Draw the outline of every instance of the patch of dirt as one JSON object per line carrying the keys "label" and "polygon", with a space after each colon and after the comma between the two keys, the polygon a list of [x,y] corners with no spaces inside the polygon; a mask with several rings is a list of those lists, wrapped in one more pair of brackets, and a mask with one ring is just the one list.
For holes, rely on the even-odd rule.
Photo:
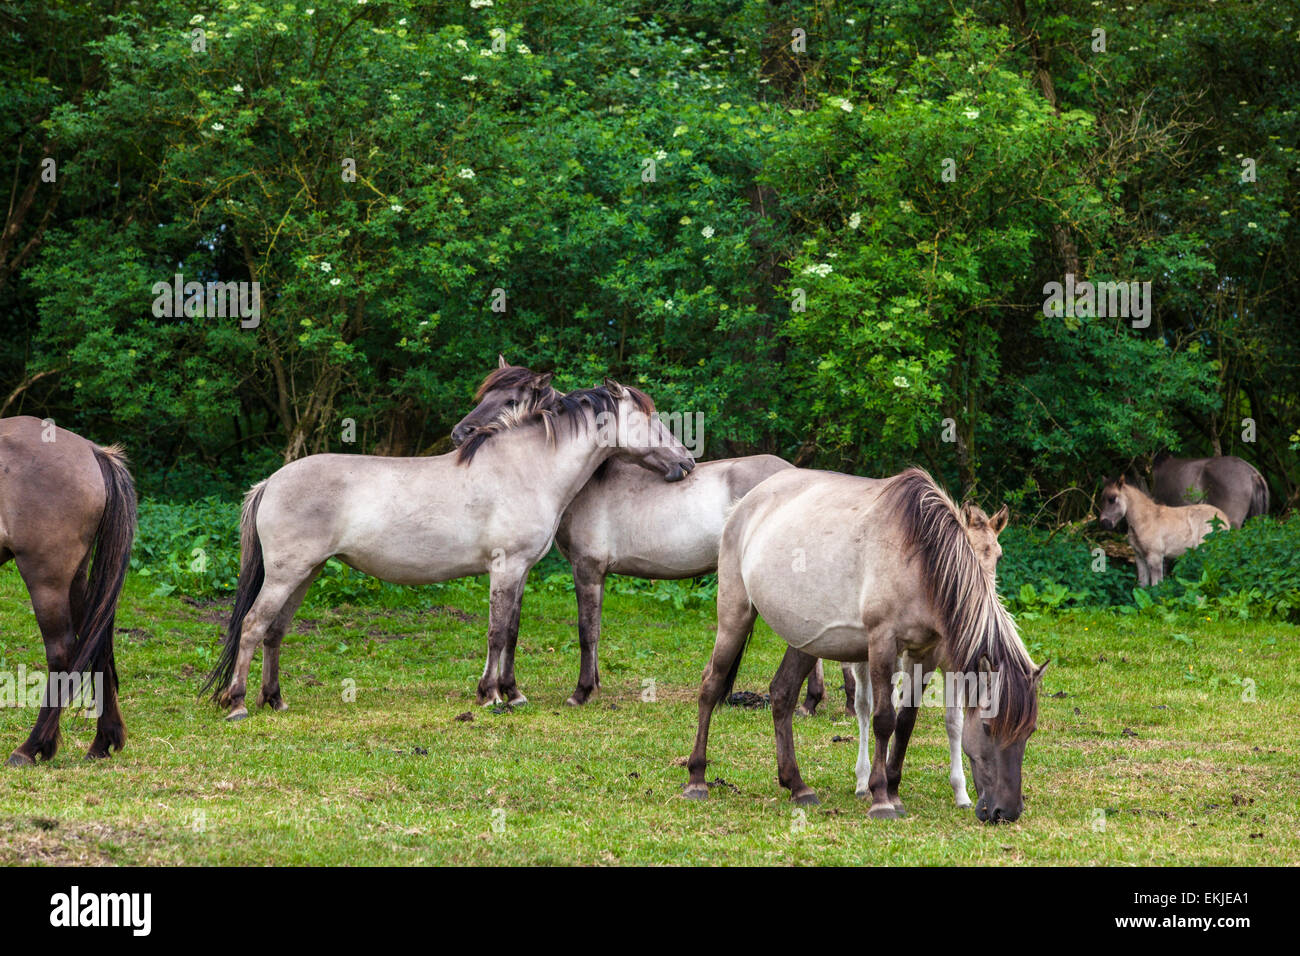
{"label": "patch of dirt", "polygon": [[[0,865],[91,866],[111,866],[117,863],[103,848],[102,844],[142,846],[157,843],[158,834],[139,830],[131,830],[98,823],[67,822],[46,818],[13,818],[0,821]],[[161,862],[148,853],[148,862]]]}
{"label": "patch of dirt", "polygon": [[470,623],[481,620],[481,617],[452,606],[442,605],[437,605],[420,612],[421,616],[450,617],[463,623]]}

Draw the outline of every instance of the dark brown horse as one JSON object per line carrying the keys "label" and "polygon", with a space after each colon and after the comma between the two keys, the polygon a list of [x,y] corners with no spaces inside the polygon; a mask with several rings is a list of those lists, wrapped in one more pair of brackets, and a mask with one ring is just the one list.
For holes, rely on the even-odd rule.
{"label": "dark brown horse", "polygon": [[118,600],[129,562],[136,517],[135,490],[120,447],[102,447],[46,421],[27,416],[0,419],[0,565],[13,558],[28,589],[45,646],[48,671],[47,687],[34,727],[26,742],[15,750],[6,762],[13,767],[53,758],[59,743],[59,722],[62,709],[71,702],[55,688],[68,688],[74,675],[88,675],[96,694],[97,732],[86,757],[99,759],[124,746],[126,734],[118,705],[118,680],[113,651],[113,631]]}
{"label": "dark brown horse", "polygon": [[1212,505],[1226,514],[1232,528],[1240,528],[1247,518],[1267,513],[1269,509],[1269,492],[1267,484],[1259,472],[1247,462],[1235,456],[1224,456],[1196,459],[1182,459],[1173,457],[1163,449],[1154,459],[1152,497],[1160,504],[1174,507],[1202,503]]}

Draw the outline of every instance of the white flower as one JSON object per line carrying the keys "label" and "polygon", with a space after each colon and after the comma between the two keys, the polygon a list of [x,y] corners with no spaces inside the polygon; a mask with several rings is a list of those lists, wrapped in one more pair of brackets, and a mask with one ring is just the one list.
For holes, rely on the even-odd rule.
{"label": "white flower", "polygon": [[978,118],[979,114],[979,110],[973,108],[969,108],[963,111],[963,115],[967,118],[971,120]]}
{"label": "white flower", "polygon": [[670,311],[674,308],[674,301],[670,299],[665,301],[664,305],[664,309]]}
{"label": "white flower", "polygon": [[202,14],[193,16],[189,22],[192,25],[196,25],[204,22],[205,18]]}
{"label": "white flower", "polygon": [[357,5],[365,5],[368,1],[369,0],[357,0]]}
{"label": "white flower", "polygon": [[659,150],[654,154],[654,159],[658,161],[662,161],[666,159],[668,155],[666,152],[667,151]]}
{"label": "white flower", "polygon": [[304,13],[308,16],[313,16],[315,12],[315,8],[307,8]]}
{"label": "white flower", "polygon": [[842,110],[846,112],[852,112],[854,106],[847,99],[840,97],[833,97],[828,102],[832,105],[837,106]]}
{"label": "white flower", "polygon": [[460,178],[468,180],[474,178],[475,174],[473,170],[467,167],[462,167],[457,174]]}
{"label": "white flower", "polygon": [[909,384],[907,378],[904,376],[900,375],[894,377],[893,382],[894,385],[899,388],[907,388]]}
{"label": "white flower", "polygon": [[861,214],[856,212],[850,216],[848,223],[850,229],[855,230],[859,228],[861,224]]}
{"label": "white flower", "polygon": [[391,204],[390,207],[391,211],[398,213],[403,212],[403,207],[399,204]]}
{"label": "white flower", "polygon": [[406,26],[408,21],[407,22],[407,18],[403,17],[404,18],[399,19],[398,24],[401,26]]}
{"label": "white flower", "polygon": [[822,264],[816,264],[805,267],[803,271],[804,274],[814,274],[823,277],[828,276],[833,270],[832,266],[827,262]]}
{"label": "white flower", "polygon": [[330,280],[329,284],[332,286],[338,286],[342,281],[337,277],[335,277]]}
{"label": "white flower", "polygon": [[711,226],[706,226],[701,229],[701,235],[705,238],[712,238],[714,234],[714,228]]}
{"label": "white flower", "polygon": [[321,263],[321,270],[324,272],[329,272],[333,269],[331,263],[325,261]]}
{"label": "white flower", "polygon": [[523,43],[519,43],[516,47],[517,52],[522,55],[531,55],[531,51],[529,47]]}
{"label": "white flower", "polygon": [[677,125],[672,134],[673,138],[680,136],[688,131],[688,127],[684,125]]}
{"label": "white flower", "polygon": [[634,67],[629,69],[629,73],[635,78],[639,78],[640,74],[640,69]]}
{"label": "white flower", "polygon": [[456,45],[458,49],[464,50],[468,50],[468,45],[466,40],[462,38],[456,40]]}
{"label": "white flower", "polygon": [[1257,228],[1257,222],[1251,221],[1247,223],[1247,228],[1253,229]]}
{"label": "white flower", "polygon": [[478,9],[493,6],[493,0],[470,0],[470,9]]}
{"label": "white flower", "polygon": [[485,48],[481,48],[479,52],[480,57],[489,57],[493,56],[493,51],[489,49]]}
{"label": "white flower", "polygon": [[237,84],[231,88],[233,92],[240,93],[244,92],[244,89],[241,84]]}
{"label": "white flower", "polygon": [[461,76],[461,80],[467,82],[474,82],[477,80],[477,76],[474,74],[467,74]]}
{"label": "white flower", "polygon": [[212,124],[211,128],[215,131],[223,131],[225,128],[223,124],[219,122]]}

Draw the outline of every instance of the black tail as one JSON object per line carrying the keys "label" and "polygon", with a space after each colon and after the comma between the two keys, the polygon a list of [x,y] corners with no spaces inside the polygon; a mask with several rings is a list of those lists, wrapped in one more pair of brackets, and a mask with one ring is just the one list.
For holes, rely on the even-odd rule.
{"label": "black tail", "polygon": [[1266,482],[1257,471],[1253,476],[1252,486],[1252,496],[1246,519],[1259,515],[1266,515],[1269,510],[1270,500],[1268,487]]}
{"label": "black tail", "polygon": [[107,672],[117,687],[117,677],[113,649],[113,634],[119,597],[128,568],[135,530],[137,505],[134,484],[120,451],[115,447],[94,449],[94,453],[104,478],[106,493],[105,505],[96,533],[77,650],[71,673],[84,673],[93,667],[99,672]]}
{"label": "black tail", "polygon": [[743,658],[753,633],[754,625],[751,624],[740,650],[736,656],[726,676],[721,699],[725,700],[731,694]]}
{"label": "black tail", "polygon": [[260,541],[256,528],[256,516],[265,487],[264,482],[255,486],[246,497],[241,516],[241,567],[234,606],[224,639],[224,645],[220,658],[208,676],[200,692],[200,696],[210,691],[215,702],[232,679],[238,654],[243,621],[261,590],[265,572]]}

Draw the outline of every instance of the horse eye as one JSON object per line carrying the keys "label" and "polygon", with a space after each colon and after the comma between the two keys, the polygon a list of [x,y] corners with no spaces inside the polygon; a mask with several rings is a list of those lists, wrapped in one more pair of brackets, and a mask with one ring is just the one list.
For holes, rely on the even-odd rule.
{"label": "horse eye", "polygon": [[982,723],[981,725],[983,732],[986,737],[991,737],[991,729],[987,723]]}

